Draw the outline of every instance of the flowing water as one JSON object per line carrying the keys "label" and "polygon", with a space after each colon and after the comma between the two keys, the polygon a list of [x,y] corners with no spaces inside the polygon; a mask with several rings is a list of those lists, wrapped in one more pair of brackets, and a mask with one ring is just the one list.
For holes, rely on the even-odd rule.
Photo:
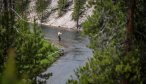
{"label": "flowing water", "polygon": [[[81,37],[80,32],[76,31],[72,31],[62,30],[55,28],[50,28],[46,26],[44,26],[43,25],[42,30],[44,34],[45,39],[47,39],[51,41],[59,44],[63,46],[64,48],[64,52],[65,52],[63,56],[62,56],[55,62],[49,67],[48,68],[44,73],[43,71],[43,75],[45,73],[51,73],[53,74],[50,78],[46,80],[46,84],[66,84],[66,82],[70,77],[71,79],[71,75],[74,76],[74,70],[75,70],[80,67],[78,66],[83,66],[88,59],[89,58],[92,56],[92,50],[87,47],[88,43],[89,45],[89,40],[87,36],[82,36]],[[58,42],[57,32],[60,31],[62,33],[61,38],[61,42]]]}

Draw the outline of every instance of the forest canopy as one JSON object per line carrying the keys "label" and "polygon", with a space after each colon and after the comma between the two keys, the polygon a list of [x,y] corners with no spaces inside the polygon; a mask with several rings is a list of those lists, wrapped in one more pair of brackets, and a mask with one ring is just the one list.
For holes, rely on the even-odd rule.
{"label": "forest canopy", "polygon": [[35,84],[36,80],[36,77],[46,68],[54,62],[59,55],[58,49],[51,43],[45,40],[40,28],[38,24],[36,24],[36,22],[35,18],[33,23],[29,23],[27,20],[26,15],[24,12],[26,10],[30,0],[1,0],[0,3],[0,49],[0,84],[23,84],[21,83],[28,84]]}
{"label": "forest canopy", "polygon": [[84,34],[88,34],[91,39],[91,43],[89,47],[93,49],[94,56],[86,63],[86,65],[76,70],[76,74],[77,78],[76,80],[70,79],[72,80],[68,80],[68,84],[145,84],[146,82],[146,67],[145,69],[146,63],[145,61],[146,57],[146,51],[145,53],[146,45],[145,47],[146,41],[146,37],[145,39],[146,33],[146,25],[145,27],[146,17],[145,13],[146,11],[146,1],[144,0],[127,0],[129,1],[123,0],[92,0],[88,1],[88,7],[94,7],[94,10],[93,15],[88,18],[88,20],[83,23],[82,24]]}

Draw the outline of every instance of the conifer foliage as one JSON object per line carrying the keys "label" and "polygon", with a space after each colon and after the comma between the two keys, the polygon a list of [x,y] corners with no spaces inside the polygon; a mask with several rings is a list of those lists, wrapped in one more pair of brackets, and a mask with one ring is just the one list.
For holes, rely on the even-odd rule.
{"label": "conifer foliage", "polygon": [[77,79],[75,80],[68,80],[68,84],[145,84],[146,76],[145,70],[144,66],[146,66],[145,61],[145,50],[144,45],[146,44],[145,39],[145,27],[143,23],[141,22],[146,22],[146,21],[143,14],[145,13],[145,4],[144,6],[145,1],[143,0],[135,1],[137,0],[122,1],[124,0],[91,0],[89,4],[95,7],[95,9],[92,16],[88,18],[89,19],[82,24],[82,25],[84,29],[84,33],[88,35],[91,39],[91,43],[90,48],[92,48],[94,54],[93,58],[89,59],[85,66],[78,69],[77,69],[76,73]]}
{"label": "conifer foliage", "polygon": [[77,22],[76,24],[78,29],[79,22],[79,18],[81,14],[83,11],[85,2],[87,1],[85,0],[74,0],[73,4],[74,2],[74,4],[72,16],[72,19]]}
{"label": "conifer foliage", "polygon": [[[26,17],[22,15],[21,14],[22,11],[15,10],[17,9],[15,5],[18,2],[14,0],[2,0],[0,4],[0,13],[1,11],[0,18],[0,84],[9,84],[14,81],[13,80],[14,78],[22,79],[30,83],[35,83],[36,81],[36,77],[48,66],[55,61],[55,59],[59,56],[58,53],[58,49],[55,47],[50,43],[43,39],[43,34],[42,36],[41,30],[37,24],[35,24],[35,20],[34,19],[34,24],[31,24],[26,21],[28,20],[24,18]],[[10,55],[11,57],[11,53],[9,53],[9,49],[10,51],[12,50],[13,55],[12,53],[13,58],[10,57],[10,61],[9,58]],[[11,68],[12,69],[12,73],[7,70],[7,69]],[[18,17],[18,13],[19,11],[20,15]],[[11,63],[12,63],[12,67],[11,67]],[[13,83],[11,84],[15,84],[17,83]],[[56,54],[51,54],[54,53]],[[6,78],[5,76],[6,73]],[[2,79],[5,78],[4,80]],[[10,79],[9,77],[10,75]]]}
{"label": "conifer foliage", "polygon": [[67,0],[58,0],[58,6],[59,12],[58,10],[58,15],[61,16],[65,10],[65,8],[67,4]]}
{"label": "conifer foliage", "polygon": [[49,0],[37,0],[36,3],[36,11],[41,22],[42,22],[44,18],[42,17],[44,17],[44,13],[45,9],[47,9],[49,2]]}

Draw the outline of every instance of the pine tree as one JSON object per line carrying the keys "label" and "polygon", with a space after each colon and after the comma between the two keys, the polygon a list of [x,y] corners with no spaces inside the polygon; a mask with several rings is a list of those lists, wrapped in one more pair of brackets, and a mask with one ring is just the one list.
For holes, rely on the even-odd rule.
{"label": "pine tree", "polygon": [[72,15],[72,19],[76,21],[76,26],[78,30],[79,24],[79,18],[82,12],[83,12],[84,4],[86,1],[87,0],[74,0],[74,6]]}
{"label": "pine tree", "polygon": [[65,6],[67,5],[67,0],[58,0],[58,7],[59,11],[58,9],[58,15],[61,16],[62,15],[64,10],[65,10]]}
{"label": "pine tree", "polygon": [[[26,16],[21,15],[21,11],[19,17],[16,18],[15,15],[18,15],[19,11],[16,10],[15,5],[14,0],[3,0],[2,2],[3,4],[0,3],[1,8],[0,11],[1,12],[0,17],[0,48],[0,80],[1,82],[1,77],[3,77],[3,73],[6,67],[5,65],[7,61],[9,53],[7,51],[12,48],[13,49],[15,49],[16,55],[13,61],[15,62],[16,66],[15,68],[13,67],[16,71],[16,74],[12,76],[14,76],[18,77],[20,80],[23,79],[27,81],[30,80],[33,82],[35,82],[36,76],[40,73],[48,66],[55,61],[55,59],[59,56],[58,53],[59,53],[57,48],[55,47],[50,43],[43,39],[43,36],[40,29],[37,25],[37,24],[31,24],[27,22]],[[56,53],[52,55],[55,51]],[[17,0],[16,3],[18,3]],[[33,22],[35,23],[35,21]]]}
{"label": "pine tree", "polygon": [[144,73],[145,68],[143,68],[145,65],[143,61],[144,59],[145,51],[142,50],[144,50],[145,38],[143,38],[145,30],[142,32],[138,32],[140,31],[139,27],[145,28],[144,24],[140,22],[140,20],[144,22],[146,22],[145,18],[142,20],[141,14],[145,12],[144,7],[146,5],[142,4],[146,1],[137,1],[133,0],[125,1],[119,0],[121,1],[114,1],[114,2],[110,0],[97,0],[93,2],[90,2],[90,5],[94,4],[95,9],[92,16],[88,18],[88,20],[83,23],[84,33],[88,35],[91,39],[91,43],[90,47],[93,49],[94,55],[88,62],[84,67],[82,67],[76,71],[77,80],[69,80],[68,83],[71,84],[97,84],[95,83],[102,84],[107,84],[105,83],[112,84],[144,84],[145,82],[145,71]]}
{"label": "pine tree", "polygon": [[15,8],[14,7],[14,0],[4,0],[0,1],[2,2],[1,8],[0,12],[1,10],[0,20],[1,18],[0,25],[1,30],[0,33],[0,39],[1,41],[0,48],[1,46],[0,59],[1,57],[0,62],[1,67],[0,65],[0,70],[1,72],[4,65],[5,61],[6,63],[7,50],[12,47],[13,47],[13,43],[14,45],[13,41],[15,40],[15,34],[16,32],[14,26],[15,22],[14,17],[15,19],[15,16],[12,11],[11,9]]}
{"label": "pine tree", "polygon": [[30,0],[15,0],[16,4],[15,2],[15,9],[19,14],[23,14],[26,10],[28,7]]}
{"label": "pine tree", "polygon": [[43,20],[44,12],[47,7],[48,7],[48,3],[50,3],[46,0],[37,0],[36,3],[36,11],[38,14],[39,18],[41,21],[42,23]]}

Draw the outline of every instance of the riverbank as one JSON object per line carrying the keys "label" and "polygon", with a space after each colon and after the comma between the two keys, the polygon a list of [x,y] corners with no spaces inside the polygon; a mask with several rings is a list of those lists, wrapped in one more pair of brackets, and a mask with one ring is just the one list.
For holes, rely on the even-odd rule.
{"label": "riverbank", "polygon": [[[64,48],[64,52],[65,52],[63,56],[59,57],[60,58],[56,61],[50,66],[48,68],[45,72],[42,73],[42,75],[50,73],[52,73],[50,77],[48,78],[42,78],[38,77],[37,79],[41,81],[46,81],[43,83],[48,84],[65,84],[69,78],[75,74],[74,71],[75,70],[81,66],[83,66],[92,55],[92,50],[87,47],[88,43],[89,45],[89,40],[87,36],[81,36],[81,33],[76,31],[72,31],[62,30],[58,28],[50,28],[47,26],[42,26],[42,30],[44,34],[45,39],[49,40],[54,43],[59,43],[59,45],[63,46]],[[57,32],[60,31],[63,33],[62,36],[62,40],[59,42],[58,41]]]}
{"label": "riverbank", "polygon": [[59,26],[55,26],[49,25],[45,23],[41,23],[41,24],[49,27],[49,28],[53,28],[62,30],[73,31],[82,31],[84,29],[81,28],[77,29],[76,27],[70,28]]}
{"label": "riverbank", "polygon": [[[81,26],[78,30],[76,27],[72,28],[70,28],[59,26],[55,26],[49,25],[45,23],[35,22],[39,25],[37,26],[43,25],[48,27],[49,28],[57,29],[61,30],[72,31],[83,31],[83,28]],[[26,21],[29,23],[34,24],[34,22],[32,21]]]}

